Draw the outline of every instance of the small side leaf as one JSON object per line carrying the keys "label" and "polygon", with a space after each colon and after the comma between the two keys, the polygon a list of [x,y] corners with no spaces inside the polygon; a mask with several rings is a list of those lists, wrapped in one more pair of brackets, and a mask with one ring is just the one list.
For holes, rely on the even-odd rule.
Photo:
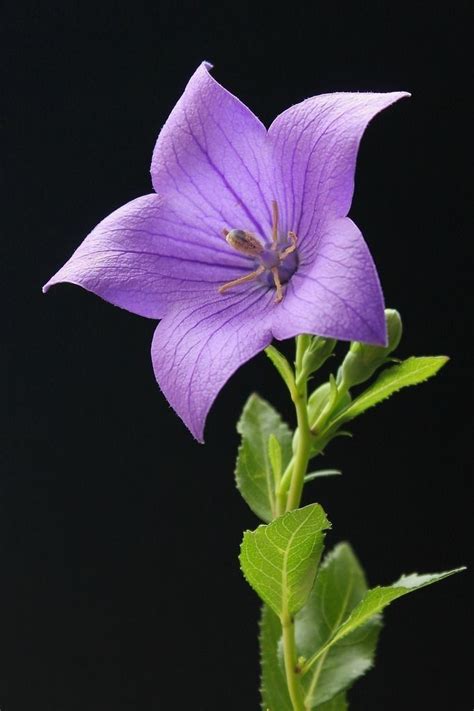
{"label": "small side leaf", "polygon": [[272,432],[269,437],[268,444],[268,453],[271,465],[273,472],[275,482],[279,482],[281,478],[282,472],[282,455],[280,443],[276,437]]}
{"label": "small side leaf", "polygon": [[[351,548],[346,542],[338,545],[325,559],[319,570],[316,582],[307,602],[296,618],[296,636],[298,653],[307,658],[315,651],[324,646],[333,636],[341,624],[366,595],[368,589],[363,571]],[[336,644],[321,656],[309,673],[304,676],[305,700],[307,707],[313,709],[326,708],[325,704],[345,690],[358,678],[371,668],[381,624],[380,617],[376,616],[351,634],[341,643]]]}
{"label": "small side leaf", "polygon": [[465,569],[461,567],[447,572],[421,575],[416,574],[404,575],[392,585],[383,587],[379,586],[368,591],[364,597],[347,618],[336,630],[329,641],[320,648],[305,664],[304,673],[314,666],[322,656],[326,654],[337,642],[356,630],[362,625],[366,624],[373,616],[379,613],[394,600],[416,590],[430,585]]}
{"label": "small side leaf", "polygon": [[261,681],[261,703],[262,711],[294,711],[288,693],[285,674],[278,658],[278,651],[279,643],[282,633],[281,623],[277,615],[267,605],[263,605],[260,622],[260,634],[259,638],[260,646]]}
{"label": "small side leaf", "polygon": [[235,474],[237,486],[242,496],[255,514],[265,521],[269,521],[273,519],[275,482],[269,455],[269,439],[271,435],[275,437],[280,447],[281,453],[281,464],[282,470],[286,467],[292,456],[292,434],[289,428],[282,420],[279,414],[271,405],[256,394],[252,394],[245,405],[240,419],[237,425],[237,430],[242,438],[238,453]]}
{"label": "small side leaf", "polygon": [[445,356],[430,356],[428,357],[411,357],[399,364],[382,371],[374,383],[370,386],[333,420],[331,427],[355,418],[402,388],[418,384],[435,375],[446,363],[449,359]]}
{"label": "small side leaf", "polygon": [[308,473],[304,478],[304,482],[306,483],[318,478],[343,475],[340,470],[332,469],[324,469]]}
{"label": "small side leaf", "polygon": [[330,524],[320,504],[313,504],[287,513],[266,525],[261,525],[254,531],[245,531],[241,547],[240,560],[242,570],[246,579],[264,602],[269,605],[278,616],[293,615],[301,609],[306,601],[313,585],[323,547],[324,537],[324,530],[329,528]]}
{"label": "small side leaf", "polygon": [[295,388],[295,383],[294,372],[285,356],[277,349],[271,345],[264,349],[266,354],[273,364],[286,384],[291,393]]}

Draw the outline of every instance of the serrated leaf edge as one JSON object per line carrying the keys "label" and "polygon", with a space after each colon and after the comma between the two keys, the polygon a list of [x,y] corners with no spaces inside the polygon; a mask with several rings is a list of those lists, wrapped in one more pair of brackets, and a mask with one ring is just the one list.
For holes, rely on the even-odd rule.
{"label": "serrated leaf edge", "polygon": [[[366,595],[356,607],[352,610],[350,615],[343,621],[339,627],[339,634],[337,630],[332,638],[324,645],[307,661],[303,670],[303,675],[307,673],[316,661],[337,642],[367,622],[376,615],[381,613],[383,609],[400,597],[416,591],[442,580],[466,569],[467,567],[463,566],[443,573],[422,574],[428,576],[438,576],[436,580],[431,580],[414,587],[407,587],[400,585],[395,584],[387,586],[383,586],[379,585],[368,590]],[[356,615],[357,611],[366,599],[366,596],[379,590],[390,590],[401,593],[387,602],[379,609],[360,618],[362,620],[354,630],[345,630],[340,634],[341,628],[347,626],[351,619]],[[408,575],[418,575],[415,573]]]}
{"label": "serrated leaf edge", "polygon": [[[331,427],[336,427],[346,421],[353,419],[367,410],[388,399],[398,391],[407,387],[411,387],[425,382],[439,372],[439,371],[449,360],[449,356],[417,356],[406,359],[399,364],[381,371],[377,379],[362,393],[357,397],[341,412],[337,416],[331,423]],[[395,372],[407,363],[427,359],[431,359],[420,367],[420,372],[424,370],[429,371],[426,375],[415,382],[404,383],[403,379],[407,380],[411,377],[416,374],[412,371],[401,378],[401,383],[395,389],[380,397],[373,403],[360,412],[356,412],[365,399],[369,399],[373,394],[378,382],[390,372]],[[435,361],[437,361],[438,367],[432,371],[432,367]],[[387,383],[386,390],[390,390],[390,383]],[[350,412],[355,410],[354,416]]]}

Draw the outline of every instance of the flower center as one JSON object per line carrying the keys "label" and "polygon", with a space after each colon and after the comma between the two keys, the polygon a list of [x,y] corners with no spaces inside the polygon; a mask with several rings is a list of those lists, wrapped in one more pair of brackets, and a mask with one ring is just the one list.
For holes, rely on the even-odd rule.
{"label": "flower center", "polygon": [[273,286],[276,290],[275,302],[279,303],[284,297],[283,285],[287,283],[295,271],[298,265],[298,257],[296,249],[297,238],[296,233],[289,231],[286,239],[280,239],[278,227],[279,216],[277,202],[272,201],[272,242],[270,246],[263,245],[253,234],[240,229],[224,230],[224,235],[228,244],[240,253],[253,258],[255,262],[256,269],[248,274],[233,280],[219,287],[219,292],[223,293],[229,289],[244,283],[258,279],[269,286]]}
{"label": "flower center", "polygon": [[[270,285],[274,284],[273,276],[270,270],[275,266],[278,270],[280,280],[282,285],[286,284],[294,273],[298,265],[298,257],[296,249],[281,258],[276,251],[271,248],[265,248],[263,253],[259,256],[265,267],[265,271],[260,278]],[[281,252],[292,246],[289,241],[279,246]]]}

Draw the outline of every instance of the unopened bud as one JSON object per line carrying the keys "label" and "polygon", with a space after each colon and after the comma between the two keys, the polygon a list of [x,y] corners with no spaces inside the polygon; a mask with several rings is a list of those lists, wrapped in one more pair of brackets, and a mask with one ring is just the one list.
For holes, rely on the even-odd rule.
{"label": "unopened bud", "polygon": [[[325,408],[330,407],[330,402],[333,391],[331,387],[331,383],[327,382],[318,387],[311,395],[308,400],[308,417],[310,428],[314,427],[320,416]],[[351,400],[350,394],[347,392],[337,399],[332,414],[337,414],[337,412],[347,406]]]}
{"label": "unopened bud", "polygon": [[330,394],[330,383],[328,382],[318,387],[311,395],[308,400],[308,418],[311,426],[316,420],[328,402]]}
{"label": "unopened bud", "polygon": [[328,339],[318,336],[314,336],[311,340],[304,354],[302,362],[302,366],[305,373],[309,374],[313,373],[320,368],[331,355],[336,345],[336,339]]}
{"label": "unopened bud", "polygon": [[396,348],[400,341],[402,333],[402,323],[400,315],[396,310],[390,309],[386,309],[385,314],[388,338],[388,345],[384,347],[370,345],[359,342],[353,342],[339,370],[337,378],[337,383],[345,389],[347,389],[364,382],[370,378],[375,372],[380,367],[386,362],[388,357]]}

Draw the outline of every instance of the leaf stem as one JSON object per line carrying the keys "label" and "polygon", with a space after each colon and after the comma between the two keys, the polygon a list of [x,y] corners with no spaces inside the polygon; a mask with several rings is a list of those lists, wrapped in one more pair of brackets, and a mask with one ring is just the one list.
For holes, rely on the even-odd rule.
{"label": "leaf stem", "polygon": [[297,655],[295,637],[294,620],[289,616],[281,619],[283,638],[283,652],[288,691],[294,711],[306,711],[302,689],[297,671]]}
{"label": "leaf stem", "polygon": [[286,510],[286,491],[280,487],[276,490],[275,499],[275,518],[280,516],[284,514]]}

